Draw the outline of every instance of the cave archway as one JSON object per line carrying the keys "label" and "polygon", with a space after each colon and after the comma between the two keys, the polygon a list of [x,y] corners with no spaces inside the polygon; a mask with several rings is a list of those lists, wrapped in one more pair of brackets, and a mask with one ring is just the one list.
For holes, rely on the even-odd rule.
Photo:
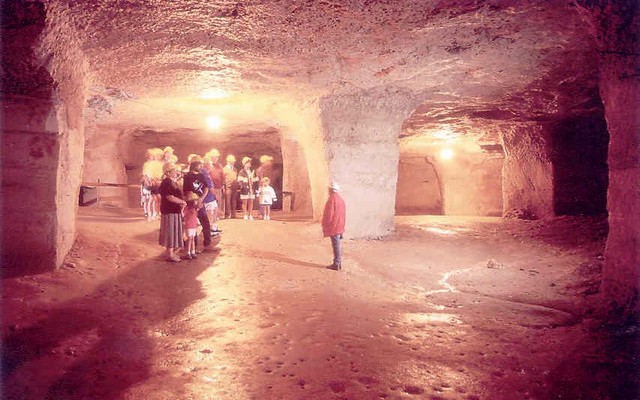
{"label": "cave archway", "polygon": [[430,162],[428,157],[423,155],[403,155],[401,152],[400,156],[398,170],[398,180],[396,192],[396,215],[426,214],[435,215],[444,215],[443,202],[442,183],[439,175],[434,163]]}

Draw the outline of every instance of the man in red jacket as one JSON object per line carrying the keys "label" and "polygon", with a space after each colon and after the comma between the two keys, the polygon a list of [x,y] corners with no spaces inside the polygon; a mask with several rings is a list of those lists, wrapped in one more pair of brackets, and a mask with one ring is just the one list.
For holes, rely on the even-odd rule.
{"label": "man in red jacket", "polygon": [[343,238],[346,216],[346,208],[344,200],[337,192],[341,189],[337,183],[333,182],[329,188],[329,197],[325,205],[322,221],[323,236],[331,238],[332,245],[334,256],[333,264],[326,268],[334,270],[341,270],[341,239]]}

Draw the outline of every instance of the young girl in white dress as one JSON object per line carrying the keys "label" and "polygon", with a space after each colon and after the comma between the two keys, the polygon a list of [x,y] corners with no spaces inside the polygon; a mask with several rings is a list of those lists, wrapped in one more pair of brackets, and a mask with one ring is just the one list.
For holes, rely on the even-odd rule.
{"label": "young girl in white dress", "polygon": [[270,220],[270,210],[273,202],[277,200],[276,196],[275,191],[270,185],[270,180],[268,177],[264,177],[261,181],[261,185],[258,191],[259,202],[264,220]]}

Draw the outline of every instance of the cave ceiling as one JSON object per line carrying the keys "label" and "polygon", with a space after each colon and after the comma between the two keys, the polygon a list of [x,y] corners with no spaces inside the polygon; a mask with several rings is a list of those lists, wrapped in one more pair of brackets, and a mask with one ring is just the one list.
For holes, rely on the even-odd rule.
{"label": "cave ceiling", "polygon": [[[411,135],[445,126],[468,131],[482,121],[487,125],[512,121],[553,119],[569,113],[580,114],[599,107],[593,42],[573,1],[381,0],[275,0],[269,1],[171,0],[100,0],[86,1],[50,0],[66,7],[89,67],[91,81],[89,104],[105,122],[143,126],[155,123],[164,127],[189,128],[187,120],[216,106],[234,109],[236,123],[273,125],[267,112],[269,101],[330,96],[384,86],[409,88],[420,97],[421,104],[403,126],[403,135]],[[256,98],[262,111],[248,111],[240,106],[249,103]]]}

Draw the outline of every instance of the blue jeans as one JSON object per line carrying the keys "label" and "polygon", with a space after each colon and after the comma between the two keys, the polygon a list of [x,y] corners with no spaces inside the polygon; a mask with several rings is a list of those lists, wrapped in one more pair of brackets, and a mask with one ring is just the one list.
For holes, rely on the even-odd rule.
{"label": "blue jeans", "polygon": [[334,255],[333,265],[340,267],[341,265],[341,244],[342,234],[337,234],[339,235],[330,236],[331,241]]}

